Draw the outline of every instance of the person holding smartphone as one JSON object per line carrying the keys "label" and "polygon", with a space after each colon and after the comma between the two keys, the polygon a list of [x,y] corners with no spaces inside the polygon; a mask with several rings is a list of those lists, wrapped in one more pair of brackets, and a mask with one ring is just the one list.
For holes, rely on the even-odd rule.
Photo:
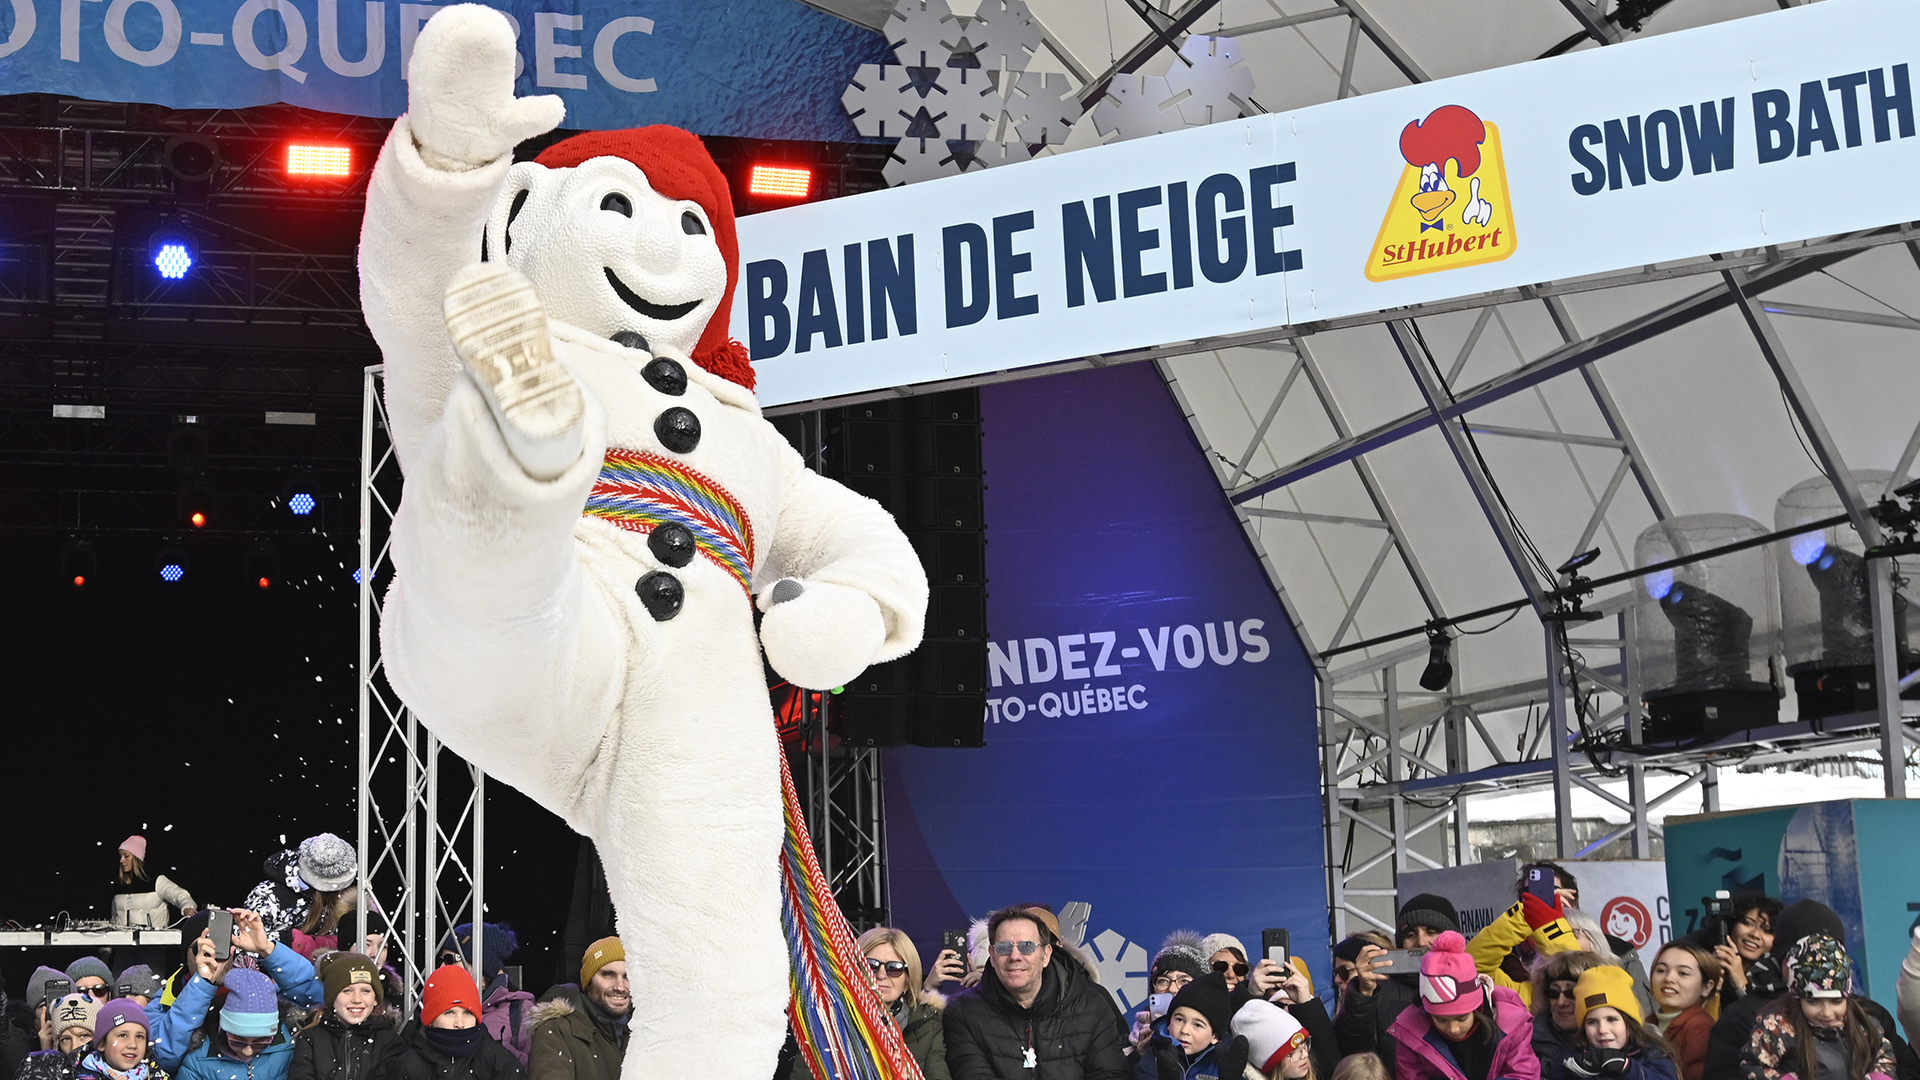
{"label": "person holding smartphone", "polygon": [[[267,931],[259,914],[243,909],[224,909],[234,927],[223,951],[204,927],[191,944],[190,953],[194,972],[168,1008],[148,1010],[154,1056],[163,1069],[178,1079],[182,1060],[187,1056],[192,1035],[215,1009],[214,1002],[218,990],[237,974],[264,975],[270,987],[297,1005],[310,1007],[322,1004],[325,991],[311,963],[292,948],[278,943]],[[232,952],[236,948],[255,956],[259,972],[234,967]],[[289,1034],[287,1059],[291,1059],[291,1038]],[[241,1039],[254,1038],[242,1031]]]}
{"label": "person holding smartphone", "polygon": [[[1376,1053],[1397,1076],[1397,1039],[1391,1030],[1403,1011],[1419,1006],[1419,973],[1386,974],[1382,969],[1389,966],[1396,954],[1373,955],[1351,981],[1334,1027],[1341,1054]],[[1458,915],[1451,901],[1435,894],[1420,894],[1408,899],[1401,907],[1397,920],[1396,943],[1400,950],[1425,949],[1443,932],[1458,932]]]}

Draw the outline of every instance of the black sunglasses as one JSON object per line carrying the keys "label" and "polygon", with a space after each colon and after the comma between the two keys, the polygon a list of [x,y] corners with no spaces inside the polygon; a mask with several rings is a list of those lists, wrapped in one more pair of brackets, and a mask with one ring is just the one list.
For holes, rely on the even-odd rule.
{"label": "black sunglasses", "polygon": [[899,976],[905,974],[909,968],[905,961],[883,961],[869,958],[866,962],[870,970],[875,973],[885,972],[888,976]]}
{"label": "black sunglasses", "polygon": [[1571,987],[1558,988],[1548,987],[1544,991],[1548,1000],[1571,999],[1575,998],[1575,990]]}
{"label": "black sunglasses", "polygon": [[1251,971],[1247,963],[1230,963],[1226,961],[1213,961],[1212,970],[1217,973],[1224,973],[1230,970],[1237,976],[1244,977]]}

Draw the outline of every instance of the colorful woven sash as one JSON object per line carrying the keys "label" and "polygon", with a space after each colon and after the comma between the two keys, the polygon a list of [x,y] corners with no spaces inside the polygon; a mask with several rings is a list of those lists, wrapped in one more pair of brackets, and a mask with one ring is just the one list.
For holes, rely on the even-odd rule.
{"label": "colorful woven sash", "polygon": [[625,529],[645,534],[667,523],[681,524],[691,532],[698,551],[733,576],[750,596],[754,549],[751,524],[742,507],[724,487],[684,464],[648,453],[609,448],[583,511]]}
{"label": "colorful woven sash", "polygon": [[903,1035],[871,987],[862,956],[816,860],[784,752],[781,756],[786,832],[781,859],[783,890],[782,920],[790,951],[792,990],[788,1014],[800,1053],[815,1080],[922,1080],[922,1072],[905,1045]]}

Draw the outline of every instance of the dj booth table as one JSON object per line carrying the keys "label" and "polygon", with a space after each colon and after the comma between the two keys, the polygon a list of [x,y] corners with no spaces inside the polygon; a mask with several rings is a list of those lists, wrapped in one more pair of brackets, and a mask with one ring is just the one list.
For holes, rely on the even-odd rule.
{"label": "dj booth table", "polygon": [[0,931],[0,947],[84,947],[146,945],[178,945],[182,943],[181,931],[172,929],[146,929],[126,928],[106,930],[22,930]]}

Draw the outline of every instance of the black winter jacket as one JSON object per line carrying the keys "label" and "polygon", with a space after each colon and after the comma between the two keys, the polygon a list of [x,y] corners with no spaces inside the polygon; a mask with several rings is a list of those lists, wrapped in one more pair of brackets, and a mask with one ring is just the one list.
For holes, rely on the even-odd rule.
{"label": "black winter jacket", "polygon": [[[1750,992],[1725,1008],[1711,1030],[1702,1080],[1742,1080],[1741,1055],[1751,1038],[1760,1012],[1780,995]],[[1908,1042],[1898,1036],[1894,1020],[1881,1005],[1861,994],[1857,999],[1891,1043],[1896,1066],[1895,1080],[1920,1080],[1920,1058]]]}
{"label": "black winter jacket", "polygon": [[[949,1000],[944,1015],[946,1058],[953,1080],[1128,1080],[1130,1069],[1124,1053],[1119,1012],[1111,998],[1067,952],[1057,949],[1043,976],[1042,988],[1031,1009],[1020,1008],[989,966],[980,983]],[[1029,1046],[1034,1051],[1038,1067],[1026,1070],[1022,1063]]]}
{"label": "black winter jacket", "polygon": [[298,1031],[287,1080],[375,1080],[386,1063],[405,1052],[406,1044],[391,1018],[383,1015],[370,1015],[358,1025],[347,1025],[329,1010],[317,1025]]}
{"label": "black winter jacket", "polygon": [[1341,1056],[1370,1052],[1377,1054],[1391,1075],[1396,1066],[1398,1040],[1388,1031],[1404,1009],[1418,1006],[1417,975],[1391,975],[1382,979],[1373,995],[1364,996],[1356,992],[1358,980],[1349,983],[1343,1005],[1333,1025]]}
{"label": "black winter jacket", "polygon": [[525,1074],[516,1056],[483,1028],[478,1050],[470,1057],[456,1058],[444,1053],[427,1041],[422,1027],[416,1022],[409,1024],[404,1034],[405,1051],[388,1064],[378,1080],[524,1080]]}

